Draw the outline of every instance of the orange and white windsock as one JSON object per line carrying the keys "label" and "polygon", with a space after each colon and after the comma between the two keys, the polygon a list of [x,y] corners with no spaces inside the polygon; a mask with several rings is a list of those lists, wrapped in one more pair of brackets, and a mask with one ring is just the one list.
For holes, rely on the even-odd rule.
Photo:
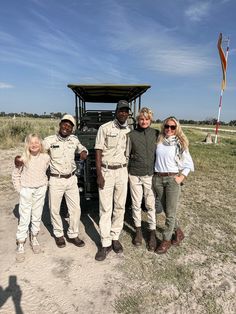
{"label": "orange and white windsock", "polygon": [[227,63],[227,59],[229,50],[229,46],[227,43],[226,56],[223,49],[222,48],[222,33],[220,33],[217,46],[218,48],[219,53],[221,62],[222,69],[223,75],[222,84],[221,86],[222,90],[225,90],[226,84],[226,77]]}

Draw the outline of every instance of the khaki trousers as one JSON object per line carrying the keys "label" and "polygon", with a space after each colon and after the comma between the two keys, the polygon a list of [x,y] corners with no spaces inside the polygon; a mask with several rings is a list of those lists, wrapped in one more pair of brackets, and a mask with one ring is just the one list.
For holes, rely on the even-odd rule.
{"label": "khaki trousers", "polygon": [[51,217],[51,221],[53,226],[53,232],[56,237],[60,237],[64,235],[63,226],[62,220],[60,214],[60,208],[62,199],[64,194],[68,209],[69,217],[69,227],[67,232],[68,238],[74,238],[78,236],[79,232],[79,225],[81,212],[80,203],[80,198],[79,191],[77,183],[77,178],[75,175],[67,179],[66,178],[50,177],[49,184],[49,204]]}
{"label": "khaki trousers", "polygon": [[30,227],[32,235],[37,235],[40,230],[40,226],[42,213],[44,204],[47,187],[45,184],[44,186],[36,188],[29,188],[25,187],[21,188],[20,194],[19,207],[19,215],[20,217],[18,226],[16,236],[17,241],[22,242],[26,240],[30,223],[31,223],[31,227]]}
{"label": "khaki trousers", "polygon": [[105,184],[103,189],[99,189],[99,209],[100,219],[99,223],[100,231],[102,246],[105,247],[111,246],[112,240],[118,240],[121,232],[123,228],[125,208],[127,193],[127,187],[128,177],[127,168],[123,167],[115,170],[102,168],[102,173],[105,180]]}
{"label": "khaki trousers", "polygon": [[145,206],[147,210],[147,221],[149,225],[149,229],[151,230],[155,230],[156,228],[156,216],[155,201],[155,197],[152,188],[152,176],[138,176],[130,175],[129,173],[130,195],[131,193],[132,207],[132,214],[134,221],[135,227],[141,227],[142,216],[142,212],[141,207],[143,196],[145,202]]}

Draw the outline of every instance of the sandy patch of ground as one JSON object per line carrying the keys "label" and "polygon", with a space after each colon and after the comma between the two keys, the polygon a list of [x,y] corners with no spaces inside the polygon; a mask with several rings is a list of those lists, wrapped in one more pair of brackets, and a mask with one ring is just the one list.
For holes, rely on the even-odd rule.
{"label": "sandy patch of ground", "polygon": [[18,220],[18,195],[13,189],[11,182],[12,161],[18,150],[11,149],[6,151],[0,150],[0,198],[1,202],[0,237],[0,310],[1,314],[18,313],[86,313],[115,313],[114,301],[120,290],[121,273],[117,270],[116,266],[124,257],[111,252],[105,262],[96,262],[94,258],[99,240],[97,221],[97,212],[93,210],[93,215],[84,212],[81,221],[81,237],[86,241],[86,247],[78,248],[68,242],[64,249],[57,248],[51,233],[51,228],[49,218],[48,209],[44,208],[43,221],[39,238],[43,251],[37,255],[32,252],[28,240],[26,244],[26,260],[22,263],[17,263],[15,259],[15,236]]}

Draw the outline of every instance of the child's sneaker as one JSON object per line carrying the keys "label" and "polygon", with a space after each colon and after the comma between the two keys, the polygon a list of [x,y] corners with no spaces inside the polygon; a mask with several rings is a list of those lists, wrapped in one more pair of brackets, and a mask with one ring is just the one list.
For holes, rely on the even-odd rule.
{"label": "child's sneaker", "polygon": [[19,262],[23,262],[25,259],[25,253],[24,246],[24,242],[17,242],[17,248],[16,253],[17,251],[16,257],[16,261]]}
{"label": "child's sneaker", "polygon": [[38,241],[36,236],[32,235],[31,240],[31,245],[32,249],[35,254],[39,254],[41,251],[40,245]]}

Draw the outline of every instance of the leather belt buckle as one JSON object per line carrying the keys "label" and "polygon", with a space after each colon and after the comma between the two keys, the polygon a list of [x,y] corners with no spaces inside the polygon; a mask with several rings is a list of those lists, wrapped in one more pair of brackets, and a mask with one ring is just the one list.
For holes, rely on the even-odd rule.
{"label": "leather belt buckle", "polygon": [[111,165],[101,164],[102,167],[108,169],[112,170],[116,170],[127,166],[127,164],[113,165]]}
{"label": "leather belt buckle", "polygon": [[67,179],[71,177],[75,174],[75,171],[74,171],[71,173],[66,175],[60,174],[50,173],[50,176],[55,177],[62,178],[66,178]]}
{"label": "leather belt buckle", "polygon": [[179,173],[169,172],[156,172],[153,174],[161,177],[172,176],[178,175],[177,174]]}

